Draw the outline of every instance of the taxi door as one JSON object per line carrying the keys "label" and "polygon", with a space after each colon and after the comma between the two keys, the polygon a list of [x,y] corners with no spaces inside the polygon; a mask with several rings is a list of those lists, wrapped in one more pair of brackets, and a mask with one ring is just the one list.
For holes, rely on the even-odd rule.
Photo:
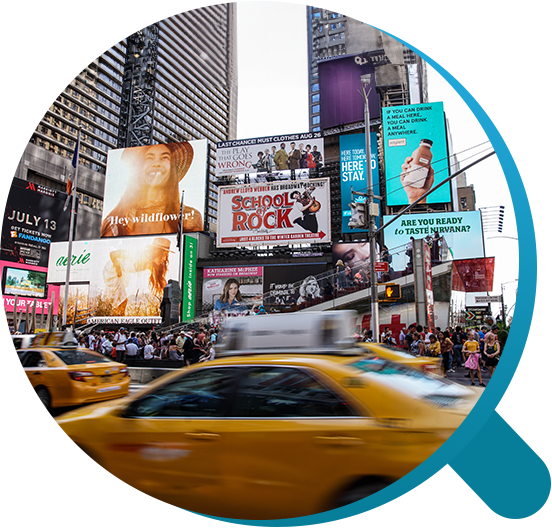
{"label": "taxi door", "polygon": [[47,374],[47,364],[44,355],[39,351],[27,351],[23,353],[22,364],[29,380],[34,388],[35,388],[41,385],[48,386],[49,377]]}
{"label": "taxi door", "polygon": [[113,424],[106,436],[108,444],[105,450],[105,467],[115,475],[145,493],[176,506],[199,512],[211,512],[213,504],[221,500],[222,486],[221,459],[225,452],[224,422],[229,400],[234,389],[236,369],[220,367],[188,371],[178,378],[152,391],[133,401]]}
{"label": "taxi door", "polygon": [[237,518],[260,519],[302,516],[330,509],[340,487],[351,477],[360,474],[382,474],[388,461],[382,428],[374,418],[358,415],[349,403],[315,378],[308,370],[292,367],[263,367],[254,367],[242,378],[237,390],[232,411],[233,420],[227,424],[224,465],[228,510],[223,514]]}

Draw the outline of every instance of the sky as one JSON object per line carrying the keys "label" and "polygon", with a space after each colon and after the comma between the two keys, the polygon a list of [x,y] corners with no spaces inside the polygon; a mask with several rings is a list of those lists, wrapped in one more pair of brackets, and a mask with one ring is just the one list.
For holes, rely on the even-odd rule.
{"label": "sky", "polygon": [[[306,10],[304,4],[288,5],[284,14],[281,2],[244,2],[238,4],[238,139],[304,132],[309,130],[308,101],[308,75],[309,69],[307,53]],[[503,286],[506,312],[515,304],[518,271],[515,259],[510,258],[517,252],[515,218],[510,196],[498,158],[494,156],[466,171],[468,185],[474,184],[477,208],[505,206],[505,215],[503,233],[487,231],[484,244],[486,256],[495,257],[495,271],[494,288],[490,295],[500,295]],[[443,102],[453,137],[453,151],[464,166],[476,160],[492,148],[484,131],[467,105],[445,79],[432,67],[428,65],[428,88],[429,102]],[[262,23],[262,35],[248,29],[259,26],[260,21],[273,21],[273,23]],[[493,303],[491,307],[494,315],[500,312],[500,303]],[[467,306],[475,305],[473,295],[468,296]],[[280,39],[283,24],[286,29],[286,38]]]}

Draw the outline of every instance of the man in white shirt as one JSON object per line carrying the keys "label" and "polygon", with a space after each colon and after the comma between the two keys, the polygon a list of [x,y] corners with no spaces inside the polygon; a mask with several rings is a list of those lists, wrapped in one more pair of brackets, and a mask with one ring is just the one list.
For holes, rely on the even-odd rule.
{"label": "man in white shirt", "polygon": [[144,347],[144,359],[152,359],[154,356],[154,348],[150,340]]}
{"label": "man in white shirt", "polygon": [[134,358],[137,357],[138,349],[138,347],[135,342],[130,341],[126,343],[126,356]]}
{"label": "man in white shirt", "polygon": [[123,362],[125,358],[126,346],[127,336],[126,338],[125,330],[122,326],[116,334],[115,334],[113,343],[116,349],[116,362]]}

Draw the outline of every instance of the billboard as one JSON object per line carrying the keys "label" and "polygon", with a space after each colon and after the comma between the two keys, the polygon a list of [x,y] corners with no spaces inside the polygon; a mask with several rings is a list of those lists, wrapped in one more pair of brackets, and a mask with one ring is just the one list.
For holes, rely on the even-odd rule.
{"label": "billboard", "polygon": [[1,240],[1,260],[33,266],[47,267],[50,246],[52,242],[68,240],[69,236],[70,214],[70,207],[63,211],[67,195],[40,185],[27,181],[14,178],[8,197],[3,222]]}
{"label": "billboard", "polygon": [[282,265],[264,266],[264,282],[263,286],[264,298],[264,304],[266,311],[277,312],[284,311],[298,307],[302,304],[323,301],[325,288],[329,279],[319,277],[326,274],[326,263],[318,264]]}
{"label": "billboard", "polygon": [[[387,206],[411,204],[426,192],[450,176],[443,104],[442,102],[388,107],[382,109]],[[444,185],[426,198],[426,203],[445,203],[451,201],[450,185]]]}
{"label": "billboard", "polygon": [[[340,136],[340,165],[342,212],[342,233],[366,232],[368,229],[359,226],[352,218],[351,202],[364,202],[365,198],[361,196],[352,196],[352,191],[366,193],[368,185],[367,176],[365,133],[361,134],[344,135]],[[370,137],[372,184],[374,195],[380,195],[379,180],[379,172],[377,138],[377,133],[371,132]]]}
{"label": "billboard", "polygon": [[370,119],[379,118],[381,114],[379,96],[376,90],[376,81],[374,71],[374,66],[389,62],[383,51],[384,50],[356,55],[348,55],[330,59],[318,61],[319,84],[320,90],[320,122],[321,130],[350,123],[364,121],[364,99],[362,95],[362,87],[361,76],[371,74],[370,84],[366,88],[368,98]]}
{"label": "billboard", "polygon": [[[346,242],[333,244],[332,252],[334,271],[334,283],[339,290],[357,283],[368,283],[370,278],[370,267],[371,263],[370,246],[369,242]],[[349,277],[344,275],[344,269],[337,269],[336,266],[340,260],[344,266],[351,268],[352,273]],[[378,260],[379,256],[375,255],[374,262]],[[376,250],[379,254],[379,248],[376,243]]]}
{"label": "billboard", "polygon": [[253,173],[264,174],[269,173],[276,175],[289,177],[290,171],[309,173],[311,169],[319,169],[323,166],[324,156],[324,140],[320,132],[308,132],[309,133],[283,135],[239,140],[230,140],[217,143],[216,164],[215,174],[219,177]]}
{"label": "billboard", "polygon": [[185,236],[183,244],[182,298],[181,313],[182,321],[187,321],[194,318],[195,314],[196,288],[197,247],[197,239],[190,236]]}
{"label": "billboard", "polygon": [[466,292],[489,292],[493,291],[495,260],[494,256],[485,258],[456,260],[453,262],[452,279],[452,290]]}
{"label": "billboard", "polygon": [[203,310],[213,312],[213,322],[218,323],[225,315],[247,315],[257,305],[262,305],[263,287],[263,266],[237,266],[235,267],[217,267],[203,268]]}
{"label": "billboard", "polygon": [[[411,264],[410,256],[405,253],[411,238],[417,239],[424,238],[430,245],[433,253],[432,261],[437,262],[442,260],[476,258],[484,256],[483,235],[480,212],[475,211],[459,212],[428,213],[404,215],[384,229],[384,239],[392,259],[392,264],[394,271],[404,270]],[[383,216],[384,225],[390,221],[395,216]]]}
{"label": "billboard", "polygon": [[[139,322],[142,317],[160,316],[160,304],[163,297],[163,290],[169,279],[178,280],[179,266],[179,253],[175,251],[176,245],[176,235],[158,237],[130,237],[118,239],[109,238],[73,242],[72,252],[70,282],[74,283],[89,284],[89,306],[95,317],[102,318],[102,322]],[[56,243],[51,245],[51,252],[48,270],[48,283],[65,284],[67,260],[67,243]]]}
{"label": "billboard", "polygon": [[109,150],[106,172],[101,237],[116,237],[176,233],[179,220],[182,192],[184,192],[183,223],[183,232],[192,232],[203,231],[208,157],[207,139],[188,142],[164,144]]}
{"label": "billboard", "polygon": [[324,243],[330,241],[330,185],[328,177],[301,181],[296,180],[271,183],[228,186],[219,186],[218,213],[217,247],[225,247],[267,245],[286,245],[292,243]]}

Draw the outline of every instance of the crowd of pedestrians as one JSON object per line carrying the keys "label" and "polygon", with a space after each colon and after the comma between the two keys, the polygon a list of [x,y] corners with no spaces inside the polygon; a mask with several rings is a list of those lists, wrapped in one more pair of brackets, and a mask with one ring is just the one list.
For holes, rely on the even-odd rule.
{"label": "crowd of pedestrians", "polygon": [[[380,343],[401,347],[414,356],[440,357],[443,362],[444,375],[464,370],[469,371],[464,375],[471,378],[471,385],[475,385],[475,375],[481,387],[485,387],[481,375],[482,370],[487,370],[491,378],[500,358],[501,346],[498,337],[498,326],[494,325],[490,328],[484,327],[476,327],[463,329],[459,326],[442,329],[438,327],[431,331],[429,327],[413,323],[406,329],[401,330],[397,340],[387,326],[382,333]],[[358,337],[358,341],[373,342],[372,331],[365,330]]]}
{"label": "crowd of pedestrians", "polygon": [[157,332],[153,329],[146,332],[138,332],[130,331],[123,327],[116,331],[94,330],[88,333],[81,333],[77,339],[78,345],[95,351],[118,362],[124,363],[132,359],[153,360],[166,360],[175,361],[187,365],[211,360],[215,358],[215,345],[217,341],[218,331],[217,327],[207,328],[201,325],[197,331],[193,332],[178,331],[174,332]]}

